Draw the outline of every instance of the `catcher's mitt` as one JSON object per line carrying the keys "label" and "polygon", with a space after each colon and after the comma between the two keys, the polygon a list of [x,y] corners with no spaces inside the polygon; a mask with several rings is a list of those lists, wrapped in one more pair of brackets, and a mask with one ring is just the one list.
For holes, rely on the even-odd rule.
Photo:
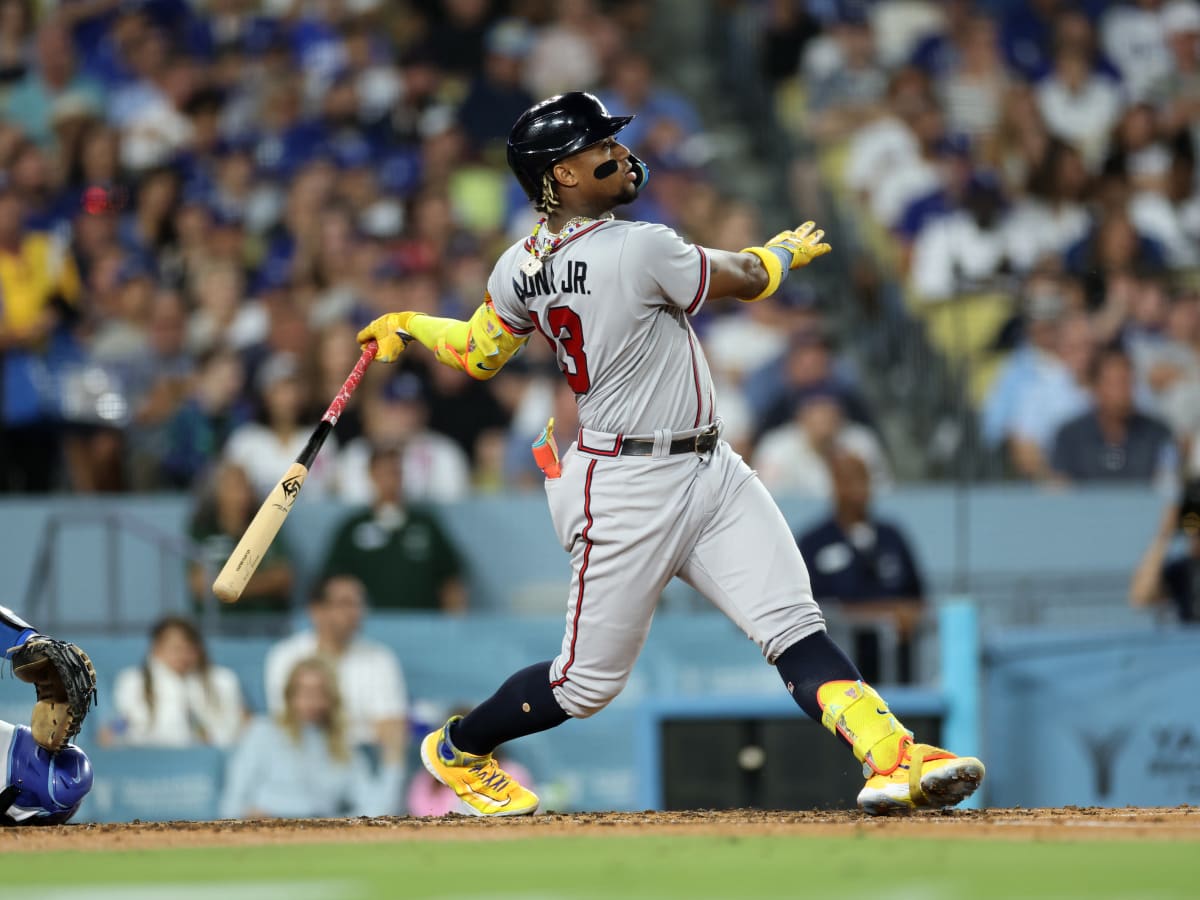
{"label": "catcher's mitt", "polygon": [[36,634],[13,651],[11,657],[14,674],[22,680],[35,685],[37,696],[30,725],[33,736],[37,743],[51,752],[58,752],[79,732],[90,706],[96,699],[96,672],[88,655],[74,644]]}

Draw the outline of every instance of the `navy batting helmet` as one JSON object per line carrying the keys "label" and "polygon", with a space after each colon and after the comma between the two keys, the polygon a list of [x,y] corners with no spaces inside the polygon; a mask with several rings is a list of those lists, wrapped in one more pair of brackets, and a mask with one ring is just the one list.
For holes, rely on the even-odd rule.
{"label": "navy batting helmet", "polygon": [[529,198],[536,201],[540,198],[543,174],[555,163],[616,134],[632,121],[635,116],[610,116],[604,105],[591,93],[575,91],[555,96],[536,104],[521,115],[511,130],[507,144],[507,161]]}

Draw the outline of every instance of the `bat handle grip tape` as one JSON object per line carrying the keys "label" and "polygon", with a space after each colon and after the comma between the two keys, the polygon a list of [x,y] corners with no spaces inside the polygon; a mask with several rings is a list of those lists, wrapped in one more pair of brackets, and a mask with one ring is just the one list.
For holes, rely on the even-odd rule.
{"label": "bat handle grip tape", "polygon": [[307,468],[311,467],[326,438],[340,417],[352,395],[361,382],[367,368],[378,352],[378,343],[372,339],[363,348],[361,356],[328,408],[296,461]]}
{"label": "bat handle grip tape", "polygon": [[370,340],[363,347],[360,358],[322,417],[322,421],[334,425],[339,419],[352,395],[359,385],[369,365],[375,357],[378,351],[378,343],[374,340]]}

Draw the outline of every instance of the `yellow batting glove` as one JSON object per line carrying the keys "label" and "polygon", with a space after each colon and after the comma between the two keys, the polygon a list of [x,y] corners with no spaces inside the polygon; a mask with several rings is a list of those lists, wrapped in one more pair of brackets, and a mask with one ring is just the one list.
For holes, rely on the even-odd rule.
{"label": "yellow batting glove", "polygon": [[814,259],[831,252],[831,246],[827,243],[823,243],[824,231],[816,228],[814,221],[807,221],[796,229],[782,231],[764,244],[767,249],[780,248],[786,251],[791,257],[789,268],[793,270],[806,265]]}
{"label": "yellow batting glove", "polygon": [[378,350],[375,359],[380,362],[394,362],[413,338],[408,329],[409,322],[417,313],[405,311],[382,315],[362,329],[357,336],[357,340],[361,346],[373,339],[378,343]]}

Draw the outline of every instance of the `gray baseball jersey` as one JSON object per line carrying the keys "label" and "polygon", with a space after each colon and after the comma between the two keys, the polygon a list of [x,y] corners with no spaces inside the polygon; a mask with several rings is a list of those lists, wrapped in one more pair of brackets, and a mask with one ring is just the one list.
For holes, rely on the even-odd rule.
{"label": "gray baseball jersey", "polygon": [[675,232],[660,225],[603,220],[580,229],[560,244],[537,274],[529,276],[520,268],[530,257],[531,238],[512,246],[499,258],[487,286],[499,317],[516,333],[528,334],[536,329],[553,343],[560,366],[577,396],[581,426],[598,431],[626,435],[649,435],[661,427],[681,432],[714,422],[715,395],[707,363],[687,317],[699,311],[707,296],[710,264],[703,249],[682,240]]}
{"label": "gray baseball jersey", "polygon": [[[578,440],[564,453],[561,477],[545,480],[556,535],[572,558],[572,576],[563,644],[550,672],[558,704],[572,717],[586,717],[604,707],[622,689],[645,640],[659,596],[672,577],[678,576],[702,593],[756,642],[769,661],[825,624],[810,589],[808,574],[786,521],[757,477],[723,440],[710,453],[669,453],[672,439],[694,435],[716,422],[715,396],[703,352],[688,320],[707,298],[710,273],[707,253],[659,225],[599,220],[564,239],[534,275],[520,268],[531,258],[529,240],[513,245],[497,262],[487,287],[498,315],[515,334],[539,332],[554,346],[560,368],[577,394],[581,425]],[[625,439],[653,438],[653,454],[632,456],[622,450]]]}

